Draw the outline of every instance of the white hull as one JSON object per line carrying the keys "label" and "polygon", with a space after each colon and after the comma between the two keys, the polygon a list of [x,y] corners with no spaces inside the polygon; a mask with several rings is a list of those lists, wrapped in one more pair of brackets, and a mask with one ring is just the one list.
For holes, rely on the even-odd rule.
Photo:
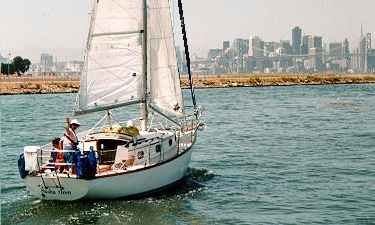
{"label": "white hull", "polygon": [[153,167],[148,169],[146,168],[140,171],[135,171],[127,174],[97,179],[89,181],[88,192],[84,198],[97,199],[110,199],[143,194],[157,190],[181,180],[185,176],[191,157],[192,150],[188,150],[185,154],[181,155],[177,158],[168,162]]}
{"label": "white hull", "polygon": [[91,180],[87,180],[63,177],[55,178],[57,177],[44,177],[43,180],[38,176],[27,176],[25,180],[27,188],[33,196],[46,200],[51,200],[72,201],[84,198],[93,199],[110,199],[121,198],[148,193],[162,188],[172,184],[182,179],[185,175],[191,158],[192,150],[190,149],[185,152],[176,158],[154,166],[111,176],[103,177],[99,177]]}

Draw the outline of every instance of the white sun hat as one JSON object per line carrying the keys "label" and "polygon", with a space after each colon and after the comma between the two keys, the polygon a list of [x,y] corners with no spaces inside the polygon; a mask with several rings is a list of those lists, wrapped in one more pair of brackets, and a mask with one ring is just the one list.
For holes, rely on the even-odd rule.
{"label": "white sun hat", "polygon": [[72,119],[70,123],[70,124],[74,124],[80,126],[81,125],[78,121],[77,119]]}

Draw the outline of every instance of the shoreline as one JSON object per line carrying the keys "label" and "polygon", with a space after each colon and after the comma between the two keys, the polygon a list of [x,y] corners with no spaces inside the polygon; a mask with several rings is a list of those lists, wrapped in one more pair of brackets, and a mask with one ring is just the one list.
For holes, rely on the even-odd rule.
{"label": "shoreline", "polygon": [[[309,85],[334,85],[357,84],[375,84],[375,74],[358,74],[326,75],[314,74],[316,75],[274,74],[245,74],[243,75],[202,75],[193,77],[196,89],[223,88],[254,87],[267,87],[271,86],[276,87],[298,86]],[[0,77],[0,95],[16,95],[39,94],[52,94],[77,93],[79,89],[79,77],[46,77],[42,78],[22,77],[12,77],[10,78]],[[181,77],[181,85],[183,89],[188,88],[189,83],[187,77]]]}

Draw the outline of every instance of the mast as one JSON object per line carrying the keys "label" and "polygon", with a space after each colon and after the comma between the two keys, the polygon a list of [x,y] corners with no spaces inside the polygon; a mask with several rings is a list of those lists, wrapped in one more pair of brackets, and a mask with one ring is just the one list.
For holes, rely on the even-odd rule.
{"label": "mast", "polygon": [[148,33],[147,32],[148,21],[147,23],[147,0],[143,0],[143,69],[142,73],[143,77],[142,89],[143,95],[143,103],[141,103],[141,130],[144,130],[143,131],[147,130],[148,116],[148,109],[147,104],[148,104],[147,100],[148,96],[147,91],[147,74],[148,70],[147,55],[148,54],[147,37]]}

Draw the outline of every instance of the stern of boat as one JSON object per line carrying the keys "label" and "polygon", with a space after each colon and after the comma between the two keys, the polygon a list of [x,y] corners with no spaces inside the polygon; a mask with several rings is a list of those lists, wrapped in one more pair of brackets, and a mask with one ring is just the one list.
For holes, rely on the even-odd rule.
{"label": "stern of boat", "polygon": [[59,176],[60,177],[54,176],[47,177],[37,176],[29,176],[24,179],[27,189],[30,193],[32,195],[43,200],[73,201],[78,200],[82,198],[87,194],[88,190],[88,184],[86,180],[72,178]]}

